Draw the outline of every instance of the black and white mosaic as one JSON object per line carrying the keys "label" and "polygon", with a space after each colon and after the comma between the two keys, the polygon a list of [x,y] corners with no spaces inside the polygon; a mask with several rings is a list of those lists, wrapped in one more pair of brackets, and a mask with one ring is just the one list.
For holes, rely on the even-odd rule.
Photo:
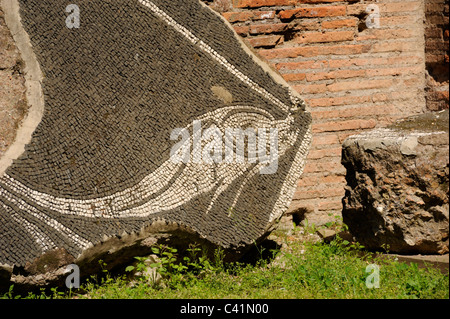
{"label": "black and white mosaic", "polygon": [[[63,248],[76,258],[84,251],[108,237],[139,231],[158,220],[184,225],[215,244],[230,248],[250,244],[287,210],[309,149],[311,119],[303,101],[284,84],[277,80],[249,53],[223,19],[197,0],[73,0],[80,12],[80,28],[68,28],[65,23],[67,16],[65,9],[69,2],[64,0],[19,0],[22,23],[29,37],[43,74],[44,115],[24,153],[0,176],[0,264],[23,266],[52,249]],[[268,174],[261,174],[264,163],[249,160],[204,162],[192,161],[178,162],[171,160],[171,149],[176,142],[170,137],[174,129],[181,128],[192,133],[196,121],[205,129],[213,127],[225,137],[227,128],[277,129],[277,170]]]}

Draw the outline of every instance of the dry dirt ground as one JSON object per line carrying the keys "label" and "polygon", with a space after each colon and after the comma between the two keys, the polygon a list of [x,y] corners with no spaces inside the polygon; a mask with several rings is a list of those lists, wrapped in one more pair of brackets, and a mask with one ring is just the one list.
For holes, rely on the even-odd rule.
{"label": "dry dirt ground", "polygon": [[22,72],[23,68],[23,62],[13,40],[10,32],[5,23],[3,11],[0,8],[0,158],[14,141],[17,129],[25,116],[28,110],[25,94],[25,80]]}

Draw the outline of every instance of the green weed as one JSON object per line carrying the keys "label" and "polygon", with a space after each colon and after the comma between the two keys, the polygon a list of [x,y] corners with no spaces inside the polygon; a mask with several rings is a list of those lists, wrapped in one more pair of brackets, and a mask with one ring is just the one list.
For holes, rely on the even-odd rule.
{"label": "green weed", "polygon": [[[449,276],[431,267],[419,268],[417,264],[407,264],[392,259],[380,258],[364,249],[362,245],[344,240],[338,236],[328,244],[322,241],[300,241],[291,243],[288,250],[271,250],[273,260],[261,259],[257,262],[250,264],[241,262],[225,263],[223,250],[217,249],[210,259],[207,252],[197,245],[191,245],[182,256],[177,249],[161,245],[151,249],[159,259],[151,265],[145,264],[145,257],[136,257],[137,262],[126,268],[127,272],[138,271],[143,272],[147,266],[154,268],[162,277],[163,285],[152,285],[144,280],[139,280],[132,285],[126,275],[112,277],[105,269],[101,278],[93,276],[78,291],[60,292],[56,288],[49,293],[31,294],[24,298],[100,298],[131,298],[135,299],[158,298],[215,298],[283,299],[287,298],[328,299],[368,299],[372,298],[389,299],[449,299]],[[369,288],[366,283],[369,274],[365,269],[375,263],[379,269],[379,288]],[[16,298],[12,286],[10,290],[2,298]],[[263,248],[258,246],[262,257]],[[339,227],[337,223],[329,226]]]}

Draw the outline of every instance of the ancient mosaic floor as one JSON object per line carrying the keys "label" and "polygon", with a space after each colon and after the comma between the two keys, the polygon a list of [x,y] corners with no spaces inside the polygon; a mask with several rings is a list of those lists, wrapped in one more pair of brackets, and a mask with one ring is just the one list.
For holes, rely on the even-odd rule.
{"label": "ancient mosaic floor", "polygon": [[[108,237],[140,231],[157,220],[176,223],[187,227],[213,243],[226,247],[237,247],[250,244],[263,233],[287,208],[302,170],[310,142],[310,115],[306,112],[303,101],[277,80],[244,49],[234,33],[217,14],[196,0],[100,0],[78,1],[81,15],[80,28],[69,28],[65,25],[67,0],[20,0],[20,15],[43,74],[42,89],[45,103],[43,116],[23,154],[0,176],[0,264],[24,266],[53,248],[62,248],[75,257]],[[201,121],[203,129],[214,126],[222,133],[228,127],[278,129],[278,156],[276,173],[261,174],[261,162],[175,163],[170,160],[170,151],[175,142],[169,138],[174,129],[183,128],[192,134],[194,121]]]}

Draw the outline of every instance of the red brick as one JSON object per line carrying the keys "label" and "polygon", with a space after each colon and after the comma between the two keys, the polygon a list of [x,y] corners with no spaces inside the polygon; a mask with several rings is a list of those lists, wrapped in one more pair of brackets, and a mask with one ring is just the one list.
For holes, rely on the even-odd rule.
{"label": "red brick", "polygon": [[303,48],[291,47],[286,48],[271,49],[263,50],[259,50],[258,53],[263,57],[270,60],[270,59],[283,58],[294,58],[300,56]]}
{"label": "red brick", "polygon": [[293,88],[295,90],[299,93],[302,94],[324,93],[327,89],[326,84],[309,84],[303,85],[305,84],[302,84],[298,85],[294,85]]}
{"label": "red brick", "polygon": [[291,24],[291,30],[296,31],[315,31],[319,30],[321,26],[319,21],[317,21],[314,19],[301,19],[295,21],[295,24]]}
{"label": "red brick", "polygon": [[292,19],[296,18],[315,17],[325,17],[338,16],[342,16],[346,14],[346,6],[320,6],[322,7],[299,8],[287,10],[280,11],[278,15],[280,19]]}
{"label": "red brick", "polygon": [[349,41],[354,39],[354,35],[355,35],[353,31],[336,31],[334,32],[314,32],[304,33],[294,38],[292,42],[297,43],[313,43],[334,42]]}
{"label": "red brick", "polygon": [[416,77],[418,76],[411,78],[407,79],[403,79],[403,85],[407,87],[416,87],[420,85],[425,81],[422,77]]}
{"label": "red brick", "polygon": [[246,36],[249,32],[249,26],[233,26],[233,28],[235,31],[237,33],[242,36]]}
{"label": "red brick", "polygon": [[326,157],[340,156],[341,154],[341,147],[336,147],[338,148],[333,148],[317,150],[311,150],[309,153],[307,158],[310,159],[318,159]]}
{"label": "red brick", "polygon": [[424,67],[420,65],[416,66],[410,67],[403,67],[379,68],[366,70],[367,75],[368,77],[381,76],[392,76],[407,75],[418,74],[424,71]]}
{"label": "red brick", "polygon": [[319,203],[318,205],[318,209],[319,211],[330,210],[342,210],[342,204],[341,200],[327,200],[329,201],[324,201]]}
{"label": "red brick", "polygon": [[404,27],[409,25],[413,25],[416,23],[417,17],[413,16],[414,15],[404,16],[390,16],[386,17],[382,15],[381,15],[380,19],[380,23],[383,27],[394,26],[399,26]]}
{"label": "red brick", "polygon": [[277,33],[285,31],[289,29],[289,24],[285,23],[275,23],[273,24],[257,24],[248,26],[249,32],[251,34],[264,34]]}
{"label": "red brick", "polygon": [[287,81],[290,82],[297,81],[301,81],[305,79],[306,78],[306,74],[304,73],[291,73],[289,74],[282,74],[283,78]]}
{"label": "red brick", "polygon": [[397,57],[377,58],[354,58],[334,60],[329,60],[329,68],[337,68],[357,66],[365,66],[384,65],[388,66],[395,65],[399,65],[406,64],[413,65],[418,63],[422,63],[422,57],[418,56],[401,56]]}
{"label": "red brick", "polygon": [[325,3],[342,2],[357,2],[360,0],[297,0],[298,5],[299,4],[306,3],[310,4]]}
{"label": "red brick", "polygon": [[344,176],[330,175],[329,176],[325,176],[320,178],[320,183],[323,184],[342,184],[346,182]]}
{"label": "red brick", "polygon": [[296,4],[297,0],[233,0],[233,6],[236,8],[247,8],[245,7],[252,8],[258,7],[273,6],[292,6]]}
{"label": "red brick", "polygon": [[328,188],[314,189],[306,190],[304,189],[298,190],[294,193],[293,200],[312,199],[320,198],[335,197],[343,197],[345,193],[344,187],[339,187],[341,188]]}
{"label": "red brick", "polygon": [[414,51],[421,52],[421,48],[415,41],[413,42],[390,42],[374,43],[370,51],[373,53],[390,52],[409,52]]}
{"label": "red brick", "polygon": [[[377,3],[381,16],[384,13],[393,13],[402,12],[400,13],[409,12],[413,12],[417,11],[421,9],[421,2],[408,2],[403,2],[381,3]],[[368,4],[364,4],[358,3],[359,4],[347,5],[347,15],[358,15],[365,12],[366,8]]]}
{"label": "red brick", "polygon": [[312,61],[290,62],[284,62],[275,64],[277,70],[281,71],[288,70],[298,70],[319,69],[323,69],[328,67],[328,62],[327,60],[323,60],[317,61],[316,60]]}
{"label": "red brick", "polygon": [[231,23],[238,22],[239,22],[251,20],[251,18],[253,15],[253,13],[251,12],[225,12],[221,14]]}
{"label": "red brick", "polygon": [[326,29],[333,29],[351,27],[356,27],[358,23],[358,19],[356,18],[351,18],[349,19],[342,19],[338,20],[326,21],[322,22],[322,27]]}
{"label": "red brick", "polygon": [[364,53],[369,51],[371,45],[334,45],[334,46],[300,47],[291,47],[275,49],[260,50],[259,53],[262,56],[267,59],[286,58],[295,58],[300,56],[307,57],[311,57],[325,55],[354,55]]}
{"label": "red brick", "polygon": [[[359,54],[367,52],[370,48],[370,46],[368,45],[336,45],[332,46],[315,47],[312,49],[317,49],[310,52],[308,52],[310,57],[311,56],[322,55],[350,55]],[[306,53],[305,54],[305,56],[309,56]]]}
{"label": "red brick", "polygon": [[384,88],[389,87],[393,85],[393,80],[389,79],[383,79],[381,80],[370,80],[352,81],[338,82],[331,84],[327,85],[328,91],[332,92],[345,91],[349,91],[367,89],[371,89]]}
{"label": "red brick", "polygon": [[261,47],[273,47],[279,44],[283,43],[283,37],[280,35],[275,35],[271,36],[264,36],[248,39],[248,41],[252,47],[256,48]]}
{"label": "red brick", "polygon": [[[338,59],[330,60],[329,63],[329,67],[332,68],[340,68],[356,66],[364,66],[370,64],[370,62],[374,59],[362,58],[345,58],[343,59]],[[387,61],[387,59],[384,60]]]}
{"label": "red brick", "polygon": [[314,136],[313,138],[313,142],[312,142],[314,146],[340,144],[339,138],[338,135],[334,134],[325,134],[327,135],[322,135]]}
{"label": "red brick", "polygon": [[400,39],[416,37],[420,34],[416,31],[409,29],[367,29],[359,33],[355,40],[359,41],[374,40]]}
{"label": "red brick", "polygon": [[331,162],[313,162],[309,165],[305,166],[303,173],[307,174],[308,173],[317,173],[321,172],[324,173],[331,173],[335,174],[344,175],[346,171],[344,167],[340,164]]}
{"label": "red brick", "polygon": [[377,121],[373,119],[368,120],[355,119],[351,120],[341,121],[336,121],[323,123],[313,124],[312,127],[313,133],[327,132],[331,132],[349,130],[354,130],[371,129],[376,127]]}
{"label": "red brick", "polygon": [[[301,187],[317,185],[319,181],[319,177],[315,176],[305,176],[305,174],[304,173],[300,179],[299,179],[297,183],[297,187]],[[311,163],[306,163],[305,168],[306,169],[310,164]]]}
{"label": "red brick", "polygon": [[393,114],[398,110],[392,105],[372,105],[368,106],[361,106],[343,109],[332,110],[318,111],[315,110],[311,111],[311,116],[312,114],[313,119],[330,119],[334,118],[339,119],[355,117],[359,117],[371,115],[382,115]]}
{"label": "red brick", "polygon": [[379,4],[380,8],[380,12],[388,13],[407,12],[417,11],[421,9],[423,4],[419,1],[413,2],[401,1],[403,2],[393,2],[381,4]]}
{"label": "red brick", "polygon": [[[423,72],[424,67],[420,65],[418,66],[408,67],[384,68],[380,68],[364,70],[363,69],[357,70],[339,70],[326,72],[314,73],[310,73],[306,74],[307,81],[317,81],[322,80],[342,78],[365,77],[386,76],[393,75],[391,76],[406,75],[417,74]],[[353,84],[350,85],[353,87]]]}
{"label": "red brick", "polygon": [[367,102],[371,101],[371,96],[345,96],[343,97],[323,98],[319,98],[307,99],[307,103],[312,107],[319,107],[334,106],[343,105],[358,104]]}
{"label": "red brick", "polygon": [[306,76],[307,80],[311,82],[311,81],[315,81],[331,79],[342,78],[350,78],[363,76],[367,75],[365,70],[338,70],[336,71],[325,72],[313,73],[308,73]]}
{"label": "red brick", "polygon": [[391,92],[390,95],[390,99],[393,100],[404,100],[415,99],[422,95],[421,94],[421,93],[417,91],[416,92],[414,91],[408,90],[410,91],[399,91]]}
{"label": "red brick", "polygon": [[237,22],[241,22],[255,20],[273,19],[275,16],[275,11],[247,11],[243,12],[228,12],[222,13],[222,14],[228,21],[232,23]]}
{"label": "red brick", "polygon": [[374,103],[378,102],[382,102],[392,99],[387,94],[383,93],[372,94],[372,102]]}
{"label": "red brick", "polygon": [[357,3],[359,4],[348,5],[347,8],[347,15],[359,15],[366,12],[365,11],[367,4],[363,4]]}

